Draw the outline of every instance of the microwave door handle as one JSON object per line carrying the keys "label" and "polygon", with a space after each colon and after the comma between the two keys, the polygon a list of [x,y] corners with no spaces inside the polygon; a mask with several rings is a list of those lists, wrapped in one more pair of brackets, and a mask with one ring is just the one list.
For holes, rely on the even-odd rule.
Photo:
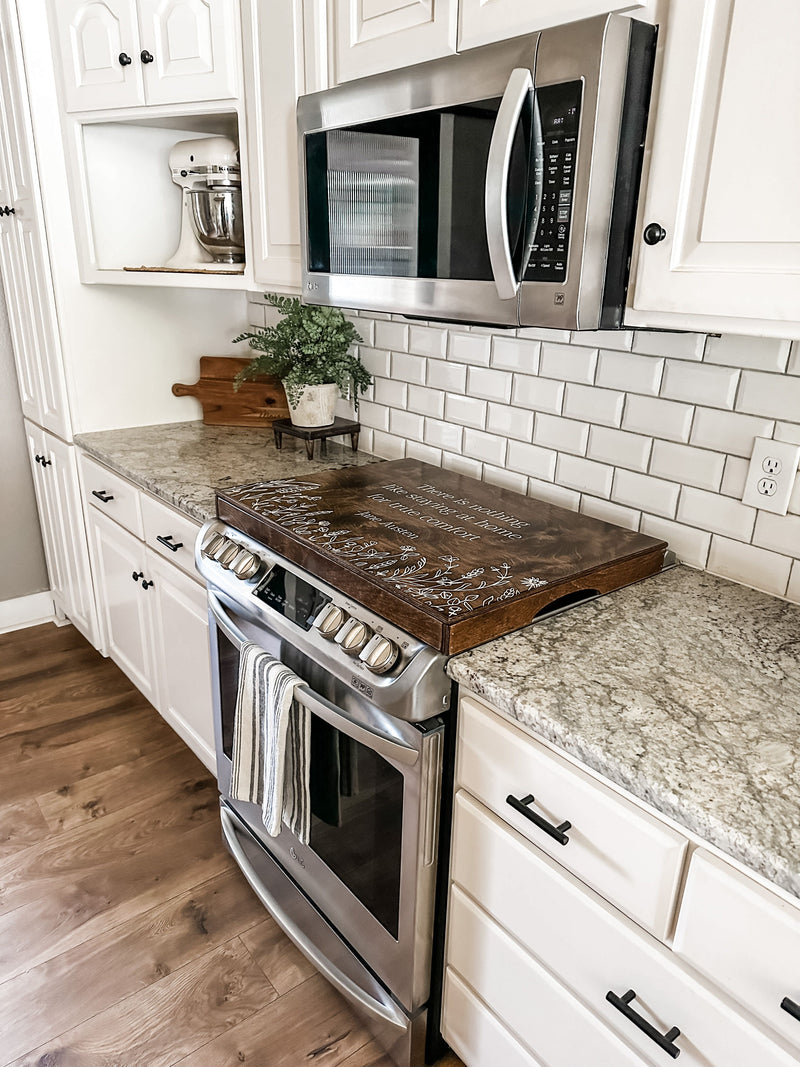
{"label": "microwave door handle", "polygon": [[[308,685],[304,684],[296,688],[295,695],[297,700],[317,716],[384,757],[404,765],[413,766],[419,758],[419,751],[399,738],[391,736],[384,731],[368,727],[353,720],[344,709],[339,708],[314,691]],[[229,617],[215,594],[208,589],[208,603],[210,615],[229,640],[239,649],[251,641]]]}
{"label": "microwave door handle", "polygon": [[485,194],[485,216],[487,240],[491,266],[499,299],[513,299],[517,294],[520,285],[514,271],[507,225],[507,185],[514,137],[522,109],[533,88],[532,72],[526,68],[515,68],[511,74],[499,108],[490,144],[486,171]]}

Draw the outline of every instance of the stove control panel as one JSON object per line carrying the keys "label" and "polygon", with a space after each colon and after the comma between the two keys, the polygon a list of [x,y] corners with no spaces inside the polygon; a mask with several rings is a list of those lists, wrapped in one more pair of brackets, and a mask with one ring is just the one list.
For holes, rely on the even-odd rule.
{"label": "stove control panel", "polygon": [[229,538],[219,533],[211,533],[201,546],[201,555],[220,564],[224,569],[229,570],[239,579],[244,581],[254,578],[262,569],[261,560],[256,555]]}
{"label": "stove control panel", "polygon": [[389,639],[379,634],[374,634],[370,640],[359,654],[359,658],[371,672],[378,674],[382,674],[390,670],[397,660],[399,653],[397,645]]}
{"label": "stove control panel", "polygon": [[358,656],[361,651],[373,635],[371,628],[356,618],[350,617],[336,635],[334,639],[344,652],[351,656]]}

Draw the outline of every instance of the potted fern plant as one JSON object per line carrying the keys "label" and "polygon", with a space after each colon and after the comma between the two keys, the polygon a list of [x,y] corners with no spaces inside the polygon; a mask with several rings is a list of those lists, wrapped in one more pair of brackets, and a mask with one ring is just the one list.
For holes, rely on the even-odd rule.
{"label": "potted fern plant", "polygon": [[256,354],[251,361],[237,376],[236,385],[261,374],[275,375],[282,380],[293,424],[307,428],[331,425],[337,396],[350,397],[357,412],[359,396],[371,385],[372,377],[351,349],[352,344],[363,341],[354,326],[338,308],[302,304],[298,298],[267,294],[265,300],[284,316],[275,325],[243,333],[235,338],[235,342],[247,341]]}

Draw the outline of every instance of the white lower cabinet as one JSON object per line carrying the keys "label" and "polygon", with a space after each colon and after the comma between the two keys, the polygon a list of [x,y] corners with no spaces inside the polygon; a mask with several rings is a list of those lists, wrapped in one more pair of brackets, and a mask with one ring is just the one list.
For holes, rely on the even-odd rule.
{"label": "white lower cabinet", "polygon": [[205,586],[193,574],[193,544],[199,525],[142,492],[126,480],[85,455],[81,458],[81,471],[105,650],[204,764],[215,773],[214,741],[210,659]]}
{"label": "white lower cabinet", "polygon": [[[780,1003],[782,996],[800,1002],[796,962],[800,933],[800,911],[722,863],[697,852],[690,865],[685,895],[679,910],[674,952],[667,936],[660,941],[641,927],[642,901],[653,893],[636,871],[640,858],[634,850],[608,854],[605,843],[596,848],[616,864],[620,880],[630,874],[631,899],[615,907],[586,884],[579,863],[566,870],[568,845],[549,855],[523,826],[512,825],[504,810],[492,811],[469,788],[479,779],[474,766],[475,718],[519,734],[512,741],[530,745],[530,772],[536,774],[543,746],[471,696],[463,696],[460,711],[447,939],[443,1034],[468,1067],[492,1067],[505,1062],[503,1048],[511,1048],[508,1061],[557,1067],[660,1066],[677,1056],[688,1067],[786,1067],[799,1061],[780,1036],[798,1041],[791,1028],[800,1024]],[[583,811],[590,810],[584,791],[590,778],[564,762],[559,786],[568,805],[571,773]],[[664,873],[664,900],[672,914],[678,888],[671,870]],[[486,744],[483,749],[487,767],[495,767],[499,751]],[[595,783],[599,803],[606,793],[602,783]],[[499,761],[500,775],[515,770]],[[619,795],[616,802],[636,806]]]}

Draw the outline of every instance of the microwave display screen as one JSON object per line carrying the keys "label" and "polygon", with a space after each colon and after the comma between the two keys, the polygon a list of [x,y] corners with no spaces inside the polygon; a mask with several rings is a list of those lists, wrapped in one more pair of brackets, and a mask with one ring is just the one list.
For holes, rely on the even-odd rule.
{"label": "microwave display screen", "polygon": [[542,167],[537,175],[540,197],[539,220],[524,277],[526,281],[564,282],[566,278],[570,230],[572,217],[575,173],[582,92],[582,81],[577,81],[539,88],[536,93],[537,106],[540,112]]}

